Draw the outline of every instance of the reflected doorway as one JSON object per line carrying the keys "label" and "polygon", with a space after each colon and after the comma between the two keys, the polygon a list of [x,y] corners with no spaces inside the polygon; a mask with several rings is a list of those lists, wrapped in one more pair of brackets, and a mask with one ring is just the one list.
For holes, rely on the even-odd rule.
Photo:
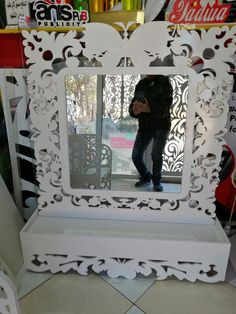
{"label": "reflected doorway", "polygon": [[[132,162],[131,156],[133,145],[137,130],[137,121],[129,116],[128,108],[134,93],[135,87],[142,75],[114,75],[67,75],[65,80],[66,86],[67,120],[69,141],[71,184],[72,188],[106,189],[132,191],[138,191],[134,186],[138,176],[137,172]],[[177,193],[181,191],[181,178],[184,159],[184,151],[186,116],[188,87],[188,75],[170,75],[170,79],[173,86],[174,94],[174,101],[171,110],[172,125],[165,151],[163,158],[163,182],[165,191]],[[150,152],[146,151],[146,162],[151,170],[151,163]],[[144,191],[152,190],[151,187],[145,187]]]}

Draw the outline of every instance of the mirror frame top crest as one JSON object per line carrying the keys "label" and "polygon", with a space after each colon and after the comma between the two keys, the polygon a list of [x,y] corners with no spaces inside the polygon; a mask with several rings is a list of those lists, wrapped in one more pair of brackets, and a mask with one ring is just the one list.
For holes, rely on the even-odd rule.
{"label": "mirror frame top crest", "polygon": [[[236,27],[213,27],[208,30],[204,29],[196,30],[164,22],[152,22],[140,26],[130,34],[128,24],[121,34],[110,25],[95,23],[85,24],[80,32],[73,30],[66,33],[48,33],[44,31],[23,31],[23,44],[29,67],[28,88],[30,99],[30,109],[35,155],[37,163],[37,178],[39,182],[39,192],[38,207],[41,215],[52,215],[103,219],[138,220],[199,223],[214,223],[215,214],[214,193],[219,181],[219,168],[228,109],[228,100],[232,83],[232,78],[229,72],[235,48],[235,40]],[[93,74],[184,74],[189,76],[186,134],[182,187],[181,192],[177,194],[162,192],[136,192],[101,190],[71,189],[69,182],[68,153],[65,94],[64,78],[68,75]],[[156,58],[162,61],[171,54],[173,61],[173,66],[153,66]]]}

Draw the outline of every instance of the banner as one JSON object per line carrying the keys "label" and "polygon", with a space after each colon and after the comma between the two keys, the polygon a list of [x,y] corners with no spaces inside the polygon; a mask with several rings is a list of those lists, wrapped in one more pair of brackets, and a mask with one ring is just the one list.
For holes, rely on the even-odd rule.
{"label": "banner", "polygon": [[[228,130],[226,136],[225,134],[225,139],[227,144],[234,154],[236,160],[236,69],[233,69],[231,72],[234,78],[234,82],[230,98],[228,104],[229,102],[229,109],[227,125],[226,124],[227,130]],[[236,66],[236,55],[234,55],[234,63]]]}

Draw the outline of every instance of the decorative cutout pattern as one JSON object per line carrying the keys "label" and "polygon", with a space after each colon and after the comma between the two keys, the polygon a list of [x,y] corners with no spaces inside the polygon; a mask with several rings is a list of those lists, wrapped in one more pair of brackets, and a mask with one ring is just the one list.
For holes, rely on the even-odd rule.
{"label": "decorative cutout pattern", "polygon": [[[28,98],[26,81],[27,71],[26,69],[2,69],[0,73],[2,72],[3,78],[1,83],[2,90],[6,87],[6,102],[2,102],[6,112],[10,112],[5,117],[8,121],[9,129],[8,136],[8,140],[10,144],[10,148],[11,160],[14,173],[14,181],[13,183],[17,206],[20,208],[24,208],[24,218],[27,219],[31,216],[33,212],[37,207],[37,192],[38,188],[35,176],[35,168],[34,151],[30,136],[30,130],[29,111],[28,104],[29,100]],[[12,131],[12,136],[10,135]]]}
{"label": "decorative cutout pattern", "polygon": [[41,272],[48,271],[54,273],[61,272],[65,273],[72,269],[83,275],[87,275],[90,269],[97,273],[105,271],[111,278],[123,277],[127,279],[134,279],[139,274],[146,276],[148,276],[154,272],[158,280],[163,280],[172,275],[181,280],[186,279],[192,282],[199,280],[212,283],[218,281],[218,270],[216,265],[198,262],[180,261],[167,261],[148,260],[142,261],[134,259],[120,258],[105,258],[81,256],[76,255],[72,256],[62,255],[43,254],[39,255],[34,255],[31,262],[33,271]]}
{"label": "decorative cutout pattern", "polygon": [[70,166],[70,170],[71,184],[73,188],[80,188],[95,189],[93,188],[110,189],[111,187],[111,149],[106,145],[101,143],[99,139],[96,135],[90,134],[78,134],[74,135],[69,135],[69,144]]}
{"label": "decorative cutout pattern", "polygon": [[[218,173],[227,113],[227,102],[232,82],[229,71],[235,49],[235,40],[236,27],[214,27],[208,30],[190,30],[164,22],[155,22],[145,24],[137,29],[130,35],[128,31],[130,24],[124,29],[123,38],[113,27],[102,24],[88,24],[84,26],[83,34],[72,31],[62,34],[31,31],[31,33],[23,31],[25,51],[30,66],[28,79],[29,85],[32,127],[34,132],[35,152],[38,164],[37,170],[40,187],[39,208],[61,210],[68,208],[73,211],[77,208],[106,208],[110,210],[120,208],[144,211],[158,210],[157,213],[165,212],[167,219],[176,211],[188,220],[201,219],[205,217],[207,221],[215,217],[214,192],[219,180]],[[175,69],[182,69],[184,63],[196,71],[197,99],[189,105],[194,107],[195,114],[193,147],[192,152],[185,156],[186,162],[191,165],[191,178],[188,191],[185,196],[180,199],[176,196],[169,200],[143,196],[118,196],[101,192],[99,196],[86,191],[79,191],[72,195],[64,189],[61,178],[62,157],[60,143],[60,136],[58,123],[60,116],[60,105],[57,100],[57,80],[64,67],[68,70],[80,69],[86,63],[100,69],[116,71],[135,70],[139,73],[144,69],[151,69],[150,64],[156,60],[163,61],[167,58],[172,58]],[[191,132],[187,135],[192,137]],[[59,199],[54,197],[60,195]]]}
{"label": "decorative cutout pattern", "polygon": [[184,157],[185,130],[186,126],[187,99],[188,93],[188,77],[181,75],[176,75],[171,78],[171,82],[173,87],[174,92],[173,99],[173,105],[171,109],[171,131],[170,131],[163,156],[163,171],[175,173],[182,173]]}
{"label": "decorative cutout pattern", "polygon": [[3,314],[19,314],[21,313],[16,290],[14,285],[7,275],[5,274],[0,270],[0,313]]}
{"label": "decorative cutout pattern", "polygon": [[[181,75],[176,75],[171,78],[171,82],[173,86],[174,93],[173,98],[173,105],[171,109],[172,124],[172,128],[170,132],[163,157],[163,171],[175,173],[182,173],[184,154],[185,131],[186,121],[187,99],[188,93],[188,77]],[[114,75],[106,75],[103,96],[105,110],[104,114],[104,118],[110,118],[114,122],[120,119],[129,117],[128,109],[134,93],[135,86],[138,82],[140,78],[140,75],[125,75],[122,81],[122,76]],[[134,121],[131,117],[129,121]]]}

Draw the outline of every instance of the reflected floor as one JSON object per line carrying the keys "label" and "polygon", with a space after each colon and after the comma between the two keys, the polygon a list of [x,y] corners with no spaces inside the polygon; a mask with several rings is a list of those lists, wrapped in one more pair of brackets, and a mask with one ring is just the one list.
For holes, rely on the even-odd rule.
{"label": "reflected floor", "polygon": [[[145,191],[145,192],[149,191],[153,192],[153,185],[151,184],[148,185],[143,187],[138,187],[138,188],[134,186],[137,181],[137,179],[119,179],[115,178],[117,179],[113,179],[111,183],[111,189],[117,191],[136,191],[134,192],[141,191]],[[180,193],[181,191],[181,184],[175,183],[162,183],[164,190],[164,192]]]}

